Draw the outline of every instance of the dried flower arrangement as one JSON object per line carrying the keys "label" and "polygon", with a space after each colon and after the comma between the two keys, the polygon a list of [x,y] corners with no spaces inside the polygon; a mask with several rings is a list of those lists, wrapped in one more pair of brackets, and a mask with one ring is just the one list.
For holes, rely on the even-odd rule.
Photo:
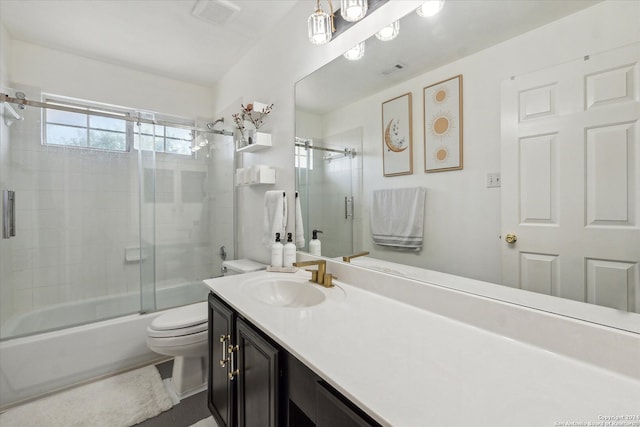
{"label": "dried flower arrangement", "polygon": [[272,110],[273,104],[268,105],[260,111],[254,110],[253,105],[248,103],[246,107],[241,104],[241,112],[236,114],[232,114],[233,121],[237,129],[241,132],[244,138],[245,130],[245,121],[250,122],[256,130],[260,128],[263,124],[263,120]]}

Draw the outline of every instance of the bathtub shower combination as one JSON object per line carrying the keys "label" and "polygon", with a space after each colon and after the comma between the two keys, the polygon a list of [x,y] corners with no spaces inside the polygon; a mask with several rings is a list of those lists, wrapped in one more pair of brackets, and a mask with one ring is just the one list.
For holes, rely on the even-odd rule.
{"label": "bathtub shower combination", "polygon": [[[221,275],[222,247],[233,254],[233,182],[234,154],[232,138],[213,123],[202,128],[150,118],[147,113],[115,118],[104,110],[81,110],[38,102],[37,90],[14,96],[12,90],[3,90],[0,148],[0,186],[3,196],[3,231],[0,248],[0,408],[68,386],[159,359],[146,345],[146,328],[163,310],[206,300],[207,291],[201,280]],[[54,137],[74,132],[126,140],[118,149],[67,144]],[[198,151],[189,150],[189,146],[200,146],[207,145]],[[171,149],[181,143],[187,150]]]}

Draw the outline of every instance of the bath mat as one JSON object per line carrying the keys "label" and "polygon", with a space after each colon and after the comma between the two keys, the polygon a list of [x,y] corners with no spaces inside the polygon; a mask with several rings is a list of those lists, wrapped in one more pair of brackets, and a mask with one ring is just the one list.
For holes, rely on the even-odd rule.
{"label": "bath mat", "polygon": [[141,422],[171,408],[172,403],[164,387],[159,373],[153,365],[142,368],[75,388],[13,408],[0,415],[0,426],[5,427],[22,427],[26,426],[41,427],[128,427]]}
{"label": "bath mat", "polygon": [[203,419],[192,425],[189,427],[218,427],[218,425],[214,419],[212,418],[214,417],[209,417],[204,419]]}

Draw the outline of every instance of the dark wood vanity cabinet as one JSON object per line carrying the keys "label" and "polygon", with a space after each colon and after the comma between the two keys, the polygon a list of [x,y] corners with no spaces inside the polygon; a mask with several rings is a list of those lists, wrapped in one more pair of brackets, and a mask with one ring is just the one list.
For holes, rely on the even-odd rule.
{"label": "dark wood vanity cabinet", "polygon": [[209,350],[208,407],[220,427],[286,427],[324,427],[379,426],[375,421],[329,385],[304,364],[276,344],[260,330],[242,318],[212,292],[209,296]]}
{"label": "dark wood vanity cabinet", "polygon": [[209,344],[208,371],[208,406],[219,427],[230,427],[236,425],[236,382],[229,380],[228,373],[230,368],[228,355],[228,348],[235,339],[235,314],[232,310],[216,298],[211,293],[208,298],[209,304],[208,313],[208,340]]}
{"label": "dark wood vanity cabinet", "polygon": [[209,294],[209,348],[208,403],[209,409],[220,427],[251,426],[275,427],[284,425],[281,415],[279,396],[282,373],[280,366],[280,350],[256,329],[238,316],[232,309],[214,295]]}

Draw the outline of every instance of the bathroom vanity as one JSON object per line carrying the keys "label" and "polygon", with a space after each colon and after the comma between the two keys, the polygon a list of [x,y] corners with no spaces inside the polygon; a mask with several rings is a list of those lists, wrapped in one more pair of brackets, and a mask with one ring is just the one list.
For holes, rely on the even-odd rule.
{"label": "bathroom vanity", "polygon": [[[210,290],[210,406],[223,425],[252,425],[248,417],[259,413],[258,425],[320,426],[347,425],[420,426],[431,425],[551,425],[562,422],[598,422],[609,416],[626,414],[640,418],[637,403],[640,399],[640,338],[636,334],[595,325],[446,288],[327,260],[327,270],[339,277],[332,289],[309,283],[310,273],[302,271],[292,274],[262,272],[206,280]],[[231,372],[235,379],[226,382]]]}
{"label": "bathroom vanity", "polygon": [[209,332],[210,336],[208,406],[219,426],[296,426],[300,427],[348,425],[379,426],[376,422],[335,390],[301,362],[256,327],[251,324],[212,292],[209,297]]}

